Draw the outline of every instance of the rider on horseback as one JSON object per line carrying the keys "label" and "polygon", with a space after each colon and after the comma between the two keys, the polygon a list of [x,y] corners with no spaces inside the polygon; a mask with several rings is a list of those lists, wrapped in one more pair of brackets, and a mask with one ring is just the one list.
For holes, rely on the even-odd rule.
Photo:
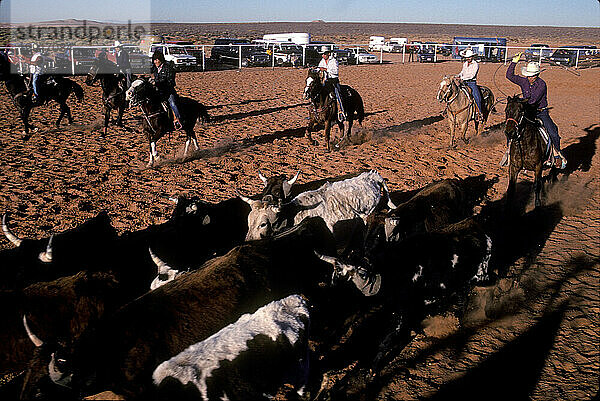
{"label": "rider on horseback", "polygon": [[124,51],[122,45],[120,41],[115,41],[114,45],[116,50],[116,63],[121,74],[125,76],[127,85],[125,89],[127,89],[131,86],[132,80],[132,70],[128,53]]}
{"label": "rider on horseback", "polygon": [[177,105],[177,95],[175,89],[175,71],[171,64],[166,62],[163,53],[158,50],[153,53],[152,59],[153,63],[152,70],[153,76],[152,80],[158,91],[161,101],[167,100],[174,114],[174,125],[176,129],[182,129],[181,118]]}
{"label": "rider on horseback", "polygon": [[558,154],[554,161],[557,166],[562,169],[566,168],[567,161],[561,153],[560,146],[560,137],[558,133],[558,128],[549,115],[548,111],[547,90],[547,86],[544,80],[538,77],[541,71],[539,63],[535,62],[528,63],[526,67],[523,67],[521,71],[522,77],[515,74],[515,68],[521,57],[522,53],[518,53],[513,58],[507,70],[506,75],[508,80],[520,86],[523,98],[530,104],[536,106],[537,110],[537,118],[541,120],[544,127],[549,136],[553,146]]}
{"label": "rider on horseback", "polygon": [[477,62],[474,59],[475,53],[470,49],[465,49],[459,53],[465,60],[461,72],[456,77],[464,83],[471,89],[475,103],[477,107],[476,113],[476,117],[479,122],[483,120],[482,98],[481,93],[476,81],[479,67]]}
{"label": "rider on horseback", "polygon": [[339,73],[339,68],[338,61],[333,57],[331,57],[331,51],[328,47],[324,46],[322,48],[322,59],[318,66],[319,70],[325,73],[324,88],[328,94],[334,91],[339,107],[338,120],[341,122],[345,121],[346,117],[342,102],[341,95],[338,73]]}
{"label": "rider on horseback", "polygon": [[[40,86],[43,82],[44,78],[44,64],[45,62],[44,57],[38,50],[32,56],[30,60],[31,85],[33,89],[32,101],[34,105],[40,102]],[[37,50],[37,46],[34,45],[33,49]]]}

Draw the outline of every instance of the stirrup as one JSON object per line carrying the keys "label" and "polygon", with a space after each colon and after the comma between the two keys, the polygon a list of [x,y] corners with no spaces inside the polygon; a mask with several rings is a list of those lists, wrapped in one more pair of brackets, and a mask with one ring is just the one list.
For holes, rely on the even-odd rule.
{"label": "stirrup", "polygon": [[338,121],[343,122],[346,120],[345,115],[343,112],[339,112],[338,115]]}
{"label": "stirrup", "polygon": [[173,124],[175,129],[177,130],[181,130],[183,127],[180,121],[176,120],[174,120]]}

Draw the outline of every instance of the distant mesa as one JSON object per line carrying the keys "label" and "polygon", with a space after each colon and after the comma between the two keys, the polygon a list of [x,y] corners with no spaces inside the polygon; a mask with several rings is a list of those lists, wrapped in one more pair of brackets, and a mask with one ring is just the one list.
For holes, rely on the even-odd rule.
{"label": "distant mesa", "polygon": [[311,21],[311,23],[325,23],[325,21],[320,19],[316,20]]}

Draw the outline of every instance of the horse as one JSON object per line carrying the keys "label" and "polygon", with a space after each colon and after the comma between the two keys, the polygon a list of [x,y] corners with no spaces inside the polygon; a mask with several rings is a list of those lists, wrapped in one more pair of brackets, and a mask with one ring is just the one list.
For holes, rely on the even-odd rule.
{"label": "horse", "polygon": [[91,67],[86,77],[85,84],[91,86],[98,80],[102,89],[102,98],[104,106],[104,125],[102,137],[106,136],[111,112],[114,108],[118,110],[116,125],[122,128],[122,117],[127,105],[125,98],[125,77],[121,74],[117,74],[116,65],[108,61],[103,62],[98,58]]}
{"label": "horse", "polygon": [[339,149],[339,145],[346,137],[350,138],[352,125],[356,114],[356,118],[361,125],[364,118],[364,106],[363,101],[359,93],[354,89],[346,85],[340,85],[343,105],[347,115],[347,132],[344,128],[344,122],[338,121],[338,107],[336,99],[333,93],[328,94],[322,83],[319,71],[314,69],[309,69],[303,96],[305,100],[310,100],[309,113],[310,120],[305,135],[313,145],[319,144],[312,139],[311,134],[319,124],[324,124],[325,136],[327,144],[327,151],[331,151],[330,134],[332,124],[337,123],[339,130],[342,135],[339,141],[334,147]]}
{"label": "horse", "polygon": [[494,96],[491,90],[485,86],[479,85],[482,97],[482,109],[483,121],[480,123],[475,117],[475,112],[476,106],[470,90],[466,85],[460,86],[450,77],[444,76],[442,80],[436,97],[439,102],[445,102],[450,128],[450,148],[455,148],[457,144],[455,140],[455,129],[458,124],[464,142],[468,143],[466,136],[469,121],[473,120],[475,125],[476,136],[481,134],[491,111],[494,111]]}
{"label": "horse", "polygon": [[[150,146],[150,158],[147,166],[151,167],[158,158],[156,147],[156,142],[167,133],[175,130],[172,112],[168,103],[162,101],[155,87],[150,82],[145,79],[137,79],[132,83],[130,88],[126,92],[126,101],[128,101],[130,106],[139,106],[143,114],[142,127]],[[186,156],[191,144],[197,151],[198,145],[194,127],[197,121],[204,123],[209,123],[210,117],[205,106],[193,99],[185,97],[178,97],[178,105],[181,115],[182,130],[186,133],[186,142],[183,156]]]}
{"label": "horse", "polygon": [[[542,186],[542,173],[544,164],[551,152],[551,144],[549,138],[545,139],[539,130],[544,126],[536,118],[536,107],[518,96],[507,97],[507,105],[505,111],[505,134],[509,145],[509,183],[506,196],[506,204],[510,208],[512,204],[518,175],[521,170],[534,171],[535,207],[541,206],[540,194]],[[554,182],[556,178],[556,169],[552,164],[550,175]]]}
{"label": "horse", "polygon": [[[56,101],[60,107],[60,114],[54,126],[59,127],[65,114],[68,118],[69,124],[72,124],[73,120],[70,109],[66,102],[70,94],[74,94],[78,101],[82,101],[84,95],[83,88],[77,83],[65,77],[58,75],[47,76],[45,81],[40,88],[40,96],[36,104],[32,100],[33,90],[27,87],[25,75],[9,73],[3,77],[8,92],[18,110],[24,126],[24,133],[28,138],[30,129],[36,128],[28,122],[31,109],[52,100]],[[0,58],[0,63],[5,63],[9,62]],[[7,66],[0,66],[0,68],[7,68]]]}

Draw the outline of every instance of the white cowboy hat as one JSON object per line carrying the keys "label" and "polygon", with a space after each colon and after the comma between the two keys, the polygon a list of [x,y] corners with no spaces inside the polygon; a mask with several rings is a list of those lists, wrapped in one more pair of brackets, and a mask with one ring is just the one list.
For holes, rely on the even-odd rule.
{"label": "white cowboy hat", "polygon": [[331,48],[329,46],[323,45],[320,50],[320,54],[322,55],[326,53],[331,53]]}
{"label": "white cowboy hat", "polygon": [[467,49],[463,49],[465,50],[460,51],[460,55],[465,58],[474,57],[475,55],[475,53],[469,48]]}
{"label": "white cowboy hat", "polygon": [[522,75],[528,77],[537,75],[542,71],[544,71],[540,69],[540,64],[537,62],[529,62],[526,67],[522,67],[521,71]]}
{"label": "white cowboy hat", "polygon": [[114,47],[121,47],[121,45],[122,45],[120,41],[116,40],[114,43]]}

